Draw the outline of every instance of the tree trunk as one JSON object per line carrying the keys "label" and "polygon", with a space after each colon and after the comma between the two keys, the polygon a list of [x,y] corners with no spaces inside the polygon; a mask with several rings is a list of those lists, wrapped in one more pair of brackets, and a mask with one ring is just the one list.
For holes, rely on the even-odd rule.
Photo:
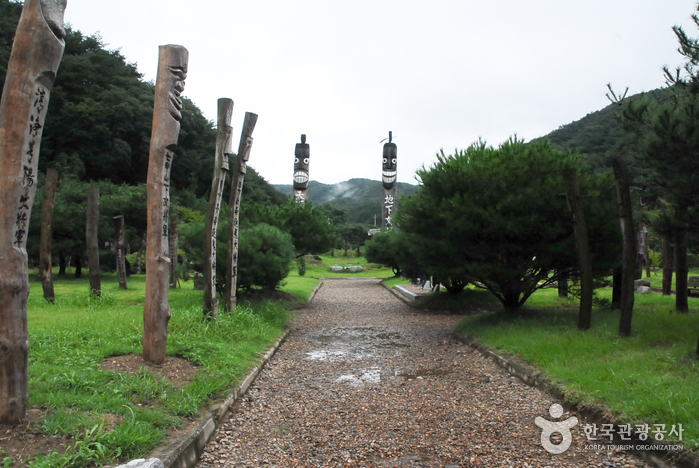
{"label": "tree trunk", "polygon": [[611,304],[612,308],[617,310],[621,308],[621,301],[622,279],[622,271],[621,267],[613,269],[612,289],[613,287]]}
{"label": "tree trunk", "polygon": [[52,277],[52,225],[56,188],[59,174],[57,170],[48,168],[46,177],[44,202],[42,207],[41,220],[40,251],[40,259],[39,263],[44,299],[50,302],[54,302],[55,298]]}
{"label": "tree trunk", "polygon": [[226,177],[229,170],[229,157],[232,150],[232,127],[231,122],[234,103],[231,99],[225,98],[218,99],[217,132],[213,177],[210,191],[205,228],[204,255],[206,262],[204,269],[204,315],[208,318],[216,319],[218,315],[219,302],[216,292],[217,238],[217,231],[221,204]]}
{"label": "tree trunk", "polygon": [[58,255],[59,259],[59,270],[58,275],[61,276],[65,276],[66,274],[67,262],[67,257],[65,253],[66,252],[60,251]]}
{"label": "tree trunk", "polygon": [[188,52],[184,47],[173,45],[159,46],[159,58],[155,94],[152,132],[151,136],[147,180],[147,213],[146,288],[144,311],[144,328],[142,340],[144,360],[160,365],[165,361],[167,344],[167,327],[171,315],[168,298],[169,257],[168,226],[170,203],[170,172],[180,128],[182,102],[180,98],[187,72]]}
{"label": "tree trunk", "polygon": [[75,264],[75,273],[74,275],[76,279],[80,279],[82,276],[82,255],[78,252],[74,252],[73,256],[73,260]]}
{"label": "tree trunk", "polygon": [[66,3],[59,0],[25,0],[21,16],[15,33],[0,103],[0,375],[0,424],[16,424],[24,417],[28,400],[28,359],[29,347],[27,321],[27,304],[29,292],[28,267],[26,243],[30,217],[35,195],[41,138],[52,86],[64,49],[63,15]]}
{"label": "tree trunk", "polygon": [[125,261],[125,251],[124,228],[124,215],[121,215],[113,217],[116,234],[116,266],[119,284],[119,288],[123,290],[127,290],[126,266]]}
{"label": "tree trunk", "polygon": [[686,239],[686,233],[685,220],[687,209],[685,206],[679,206],[676,211],[676,218],[675,223],[676,227],[674,239],[675,269],[675,296],[676,300],[675,309],[679,312],[688,312],[688,265]]}
{"label": "tree trunk", "polygon": [[670,235],[663,235],[662,240],[663,273],[662,280],[662,292],[663,296],[668,296],[672,294],[672,280],[674,269],[674,248],[670,239]]}
{"label": "tree trunk", "polygon": [[170,222],[171,228],[169,234],[169,248],[171,264],[170,265],[170,288],[177,288],[178,282],[177,274],[178,258],[178,245],[179,225],[179,221],[178,217],[173,215]]}
{"label": "tree trunk", "polygon": [[145,233],[141,238],[140,246],[137,255],[137,274],[140,274],[139,275],[143,273],[143,256],[145,252],[146,246]]}
{"label": "tree trunk", "polygon": [[568,297],[568,273],[559,273],[558,275],[559,279],[557,283],[558,289],[558,297],[563,298]]}
{"label": "tree trunk", "polygon": [[238,247],[239,227],[239,214],[243,185],[253,140],[252,136],[258,116],[253,113],[246,112],[238,149],[237,168],[233,171],[229,208],[229,255],[226,268],[226,284],[224,293],[225,305],[225,310],[234,314],[236,304]]}
{"label": "tree trunk", "polygon": [[579,316],[578,328],[582,330],[586,330],[590,328],[591,322],[593,287],[592,265],[590,255],[587,226],[584,211],[580,199],[580,194],[576,168],[569,168],[562,171],[566,182],[566,195],[570,211],[573,213],[574,223],[574,229],[580,273],[581,294]]}
{"label": "tree trunk", "polygon": [[86,246],[88,262],[90,287],[91,293],[97,297],[101,297],[101,283],[100,272],[98,231],[99,219],[99,187],[93,185],[89,192],[87,207],[86,232]]}
{"label": "tree trunk", "polygon": [[622,280],[619,335],[624,336],[629,336],[631,332],[631,325],[634,301],[634,278],[636,259],[636,236],[634,232],[634,228],[630,195],[628,171],[623,157],[618,157],[613,159],[613,170],[615,178],[620,220],[623,242]]}

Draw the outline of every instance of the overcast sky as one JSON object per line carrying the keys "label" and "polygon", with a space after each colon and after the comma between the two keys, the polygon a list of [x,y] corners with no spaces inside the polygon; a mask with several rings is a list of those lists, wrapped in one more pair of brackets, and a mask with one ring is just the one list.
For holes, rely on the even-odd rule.
{"label": "overcast sky", "polygon": [[235,101],[234,114],[235,149],[245,111],[259,114],[249,163],[271,183],[292,183],[294,146],[305,132],[310,149],[310,178],[328,184],[359,177],[380,180],[382,143],[391,129],[398,148],[398,181],[415,183],[414,170],[434,163],[436,151],[466,147],[480,137],[495,146],[514,134],[528,141],[607,106],[606,83],[633,94],[663,86],[662,65],[676,66],[682,62],[671,26],[681,24],[691,36],[699,35],[689,16],[696,11],[696,0],[251,0],[120,0],[116,1],[68,0],[65,20],[86,35],[98,33],[110,49],[117,49],[150,80],[156,80],[158,45],[179,44],[190,50],[189,71],[184,94],[195,102],[209,120],[216,121],[216,99],[227,96]]}

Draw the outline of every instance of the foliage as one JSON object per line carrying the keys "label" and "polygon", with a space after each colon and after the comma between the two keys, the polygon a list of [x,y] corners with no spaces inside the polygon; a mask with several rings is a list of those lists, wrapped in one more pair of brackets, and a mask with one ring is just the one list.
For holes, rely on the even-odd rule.
{"label": "foliage", "polygon": [[496,296],[507,310],[518,310],[534,291],[557,280],[557,272],[575,272],[578,268],[571,216],[566,205],[562,170],[567,167],[579,167],[581,192],[588,200],[586,213],[593,263],[598,275],[606,275],[617,260],[619,236],[611,178],[584,171],[579,156],[554,150],[546,141],[526,145],[515,138],[504,143],[497,149],[480,142],[450,156],[437,154],[438,162],[429,169],[418,170],[418,176],[422,183],[415,195],[405,201],[396,218],[399,228],[405,232],[421,269],[440,280],[447,277],[456,289],[467,280],[477,282]]}
{"label": "foliage", "polygon": [[413,258],[410,254],[408,244],[404,241],[404,237],[397,229],[392,231],[382,232],[374,235],[373,238],[366,243],[365,255],[368,261],[389,267],[391,268],[395,276],[400,276],[403,270],[401,269]]}
{"label": "foliage", "polygon": [[294,248],[291,237],[288,233],[283,232],[277,228],[261,223],[251,228],[241,229],[239,245],[238,274],[238,284],[240,288],[249,290],[254,286],[259,286],[269,290],[274,290],[289,273],[291,261],[294,255]]}

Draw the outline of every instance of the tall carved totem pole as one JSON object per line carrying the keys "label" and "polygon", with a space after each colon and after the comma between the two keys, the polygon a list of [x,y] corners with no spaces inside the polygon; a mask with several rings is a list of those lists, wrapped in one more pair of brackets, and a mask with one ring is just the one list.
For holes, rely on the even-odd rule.
{"label": "tall carved totem pole", "polygon": [[295,149],[293,188],[294,197],[297,202],[303,203],[308,199],[309,177],[309,165],[310,151],[309,146],[306,142],[306,134],[301,134],[301,143],[296,144]]}
{"label": "tall carved totem pole", "polygon": [[182,101],[180,97],[187,74],[188,52],[184,47],[176,45],[159,46],[159,60],[155,92],[155,99],[147,181],[147,203],[146,294],[144,310],[144,330],[142,340],[145,360],[158,364],[163,363],[165,359],[170,311],[168,297],[170,258],[169,248],[170,172],[176,147],[182,116]]}
{"label": "tall carved totem pole", "polygon": [[229,207],[229,235],[228,241],[229,255],[226,268],[226,283],[224,293],[224,309],[230,313],[234,313],[236,305],[238,245],[239,235],[239,220],[240,206],[245,175],[253,140],[252,135],[258,118],[257,114],[246,112],[237,155],[237,166],[233,169]]}
{"label": "tall carved totem pole", "polygon": [[389,130],[389,142],[383,145],[382,179],[382,183],[384,190],[384,197],[382,201],[382,229],[389,230],[393,228],[392,218],[397,208],[396,190],[397,174],[397,147],[392,141],[392,132]]}
{"label": "tall carved totem pole", "polygon": [[218,299],[216,294],[217,236],[217,229],[220,213],[220,208],[227,174],[229,170],[229,157],[232,151],[232,133],[233,129],[231,123],[234,104],[230,98],[219,98],[218,103],[217,128],[217,135],[213,176],[206,220],[204,253],[207,263],[204,269],[204,316],[214,319],[218,316]]}
{"label": "tall carved totem pole", "polygon": [[25,0],[21,16],[16,31],[0,105],[0,412],[0,424],[14,424],[24,417],[28,400],[28,361],[29,347],[27,321],[27,304],[29,289],[26,242],[29,223],[37,182],[37,168],[41,138],[50,94],[65,47],[63,22],[66,0]]}

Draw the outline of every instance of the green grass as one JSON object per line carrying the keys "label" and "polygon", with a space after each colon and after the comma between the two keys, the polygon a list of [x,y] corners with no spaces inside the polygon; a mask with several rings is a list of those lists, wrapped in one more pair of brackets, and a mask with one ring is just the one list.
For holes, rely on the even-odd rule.
{"label": "green grass", "polygon": [[[186,358],[200,368],[192,382],[181,388],[144,368],[132,375],[104,370],[99,364],[110,356],[142,353],[143,307],[145,292],[145,276],[131,276],[128,281],[129,291],[120,291],[114,275],[103,275],[103,298],[90,298],[88,279],[57,278],[55,284],[56,302],[50,305],[43,300],[41,284],[32,277],[28,311],[30,341],[29,376],[30,405],[47,410],[47,416],[38,424],[48,434],[73,437],[73,443],[65,455],[52,454],[35,459],[34,466],[84,466],[140,456],[163,441],[168,431],[179,426],[182,418],[194,416],[217,398],[227,394],[257,361],[259,356],[284,332],[290,313],[279,303],[268,301],[253,306],[242,304],[237,307],[235,315],[220,313],[217,321],[203,320],[202,292],[192,290],[192,282],[182,282],[182,289],[170,290],[171,319],[169,323],[168,355]],[[109,421],[119,421],[115,427],[107,429]]]}
{"label": "green grass", "polygon": [[[365,277],[388,278],[394,276],[391,269],[380,265],[370,263],[363,257],[349,256],[345,257],[343,251],[335,250],[335,256],[326,255],[318,256],[320,260],[312,256],[306,256],[307,266],[305,276],[319,278],[342,278],[351,277],[358,278]],[[354,273],[348,271],[336,272],[331,271],[330,266],[339,265],[344,267],[351,266],[361,266],[364,270]],[[290,278],[299,275],[295,267],[291,271]]]}
{"label": "green grass", "polygon": [[[458,333],[475,338],[486,346],[517,356],[541,369],[548,378],[563,385],[567,389],[569,398],[585,404],[604,404],[622,420],[640,424],[666,424],[668,429],[674,424],[682,424],[685,431],[682,438],[686,447],[699,448],[699,362],[694,356],[699,335],[699,299],[690,298],[690,314],[672,313],[675,297],[664,297],[660,294],[636,295],[631,338],[618,337],[619,311],[594,309],[591,329],[583,332],[576,329],[578,309],[574,300],[558,298],[556,289],[547,289],[534,294],[528,302],[523,316],[515,316],[499,310],[464,318],[457,326]],[[605,289],[599,293],[602,298],[611,299],[611,290]]]}

